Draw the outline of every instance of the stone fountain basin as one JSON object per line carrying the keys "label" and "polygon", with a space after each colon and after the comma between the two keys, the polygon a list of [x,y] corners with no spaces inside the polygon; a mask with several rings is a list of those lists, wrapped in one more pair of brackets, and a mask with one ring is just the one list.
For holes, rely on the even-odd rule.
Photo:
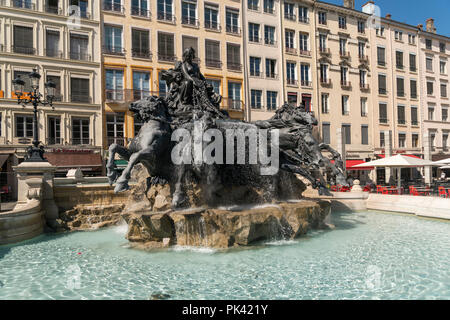
{"label": "stone fountain basin", "polygon": [[331,211],[330,201],[315,201],[303,200],[295,203],[284,202],[271,205],[255,206],[251,207],[221,208],[212,209],[208,208],[199,208],[180,211],[168,210],[164,212],[153,212],[147,211],[129,212],[122,215],[128,225],[128,231],[126,236],[132,247],[144,249],[161,248],[175,245],[220,248],[227,248],[251,245],[270,240],[289,240],[303,236],[311,229],[324,229],[329,227],[325,222]]}

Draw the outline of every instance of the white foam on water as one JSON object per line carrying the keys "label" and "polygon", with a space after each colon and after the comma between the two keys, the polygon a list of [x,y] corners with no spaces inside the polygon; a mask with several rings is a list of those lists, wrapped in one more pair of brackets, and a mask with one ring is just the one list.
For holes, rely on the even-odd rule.
{"label": "white foam on water", "polygon": [[280,208],[280,206],[275,204],[263,204],[261,205],[242,205],[228,206],[224,206],[218,207],[219,210],[234,211],[251,210],[256,209],[271,208],[269,207],[276,208]]}
{"label": "white foam on water", "polygon": [[122,224],[113,228],[114,232],[119,234],[124,235],[127,233],[128,229],[128,225],[125,223],[126,224]]}
{"label": "white foam on water", "polygon": [[180,252],[185,251],[191,251],[193,252],[210,254],[217,252],[217,250],[212,248],[204,247],[185,246],[174,246],[169,249],[172,251]]}
{"label": "white foam on water", "polygon": [[297,241],[293,240],[277,240],[275,241],[271,241],[263,243],[266,245],[273,246],[278,246],[293,245],[298,243]]}

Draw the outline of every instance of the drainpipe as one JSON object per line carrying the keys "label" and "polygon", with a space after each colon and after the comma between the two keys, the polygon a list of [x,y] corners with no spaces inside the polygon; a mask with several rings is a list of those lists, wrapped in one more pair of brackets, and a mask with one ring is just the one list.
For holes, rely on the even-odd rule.
{"label": "drainpipe", "polygon": [[251,111],[249,101],[249,83],[248,68],[248,64],[247,43],[247,23],[246,14],[245,1],[241,1],[242,4],[241,9],[242,15],[241,13],[242,20],[241,25],[243,37],[243,57],[244,79],[244,91],[245,111],[244,109],[245,115],[244,120],[251,122]]}

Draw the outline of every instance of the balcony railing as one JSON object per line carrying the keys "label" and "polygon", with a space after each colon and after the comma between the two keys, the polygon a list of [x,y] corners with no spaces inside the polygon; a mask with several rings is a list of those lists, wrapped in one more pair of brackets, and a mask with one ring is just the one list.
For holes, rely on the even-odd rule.
{"label": "balcony railing", "polygon": [[170,23],[175,23],[176,19],[174,14],[160,11],[161,12],[157,12],[157,19],[161,21],[172,22]]}
{"label": "balcony railing", "polygon": [[132,49],[132,56],[136,58],[144,59],[148,59],[151,60],[152,58],[152,54],[149,50],[139,49]]}
{"label": "balcony railing", "polygon": [[199,20],[195,18],[191,17],[182,17],[181,20],[181,24],[184,25],[195,27],[199,27]]}
{"label": "balcony railing", "polygon": [[62,138],[48,137],[46,140],[46,144],[49,145],[61,145],[63,144],[63,140]]}
{"label": "balcony railing", "polygon": [[242,64],[235,62],[227,62],[227,68],[230,70],[234,71],[238,71],[238,72],[242,71]]}
{"label": "balcony railing", "polygon": [[273,14],[275,13],[275,11],[273,7],[264,7],[264,13]]}
{"label": "balcony railing", "polygon": [[255,37],[253,36],[254,37],[249,37],[249,40],[248,41],[252,43],[260,43],[262,42],[262,38]]}
{"label": "balcony railing", "polygon": [[297,54],[297,50],[296,48],[286,47],[285,48],[286,53],[291,54],[295,54],[295,55]]}
{"label": "balcony railing", "polygon": [[91,61],[91,55],[83,52],[70,52],[69,56],[71,60],[89,61]]}
{"label": "balcony railing", "polygon": [[45,12],[47,13],[59,15],[62,15],[62,8],[55,6],[48,6],[48,4],[45,8]]}
{"label": "balcony railing", "polygon": [[298,86],[298,80],[290,78],[287,78],[286,81],[287,85],[294,86]]}
{"label": "balcony railing", "polygon": [[331,84],[331,79],[329,78],[321,78],[320,81],[321,85],[326,86],[330,86]]}
{"label": "balcony railing", "polygon": [[23,9],[36,10],[36,4],[29,0],[10,0],[10,3],[11,7]]}
{"label": "balcony railing", "polygon": [[350,56],[350,52],[348,51],[340,51],[340,57],[343,58],[349,58]]}
{"label": "balcony railing", "polygon": [[367,62],[369,60],[367,55],[359,54],[359,60],[362,62]]}
{"label": "balcony railing", "polygon": [[418,69],[414,66],[410,66],[410,72],[416,72],[417,70]]}
{"label": "balcony railing", "polygon": [[125,92],[122,88],[122,90],[114,89],[107,89],[106,88],[105,93],[106,102],[124,102],[125,100]]}
{"label": "balcony railing", "polygon": [[207,67],[218,68],[222,68],[222,62],[219,60],[218,60],[208,58],[205,60],[205,64]]}
{"label": "balcony railing", "polygon": [[351,87],[351,83],[350,81],[342,80],[341,81],[341,86],[344,88],[349,88]]}
{"label": "balcony railing", "polygon": [[81,103],[86,103],[90,104],[92,101],[91,97],[87,95],[83,94],[72,94],[70,97],[70,102]]}
{"label": "balcony railing", "polygon": [[300,16],[299,17],[299,22],[304,23],[309,23],[309,19],[308,17]]}
{"label": "balcony railing", "polygon": [[418,97],[416,93],[411,93],[411,99],[417,99],[417,97]]}
{"label": "balcony railing", "polygon": [[256,4],[249,3],[248,5],[248,9],[254,11],[259,11],[259,6]]}
{"label": "balcony railing", "polygon": [[177,58],[174,54],[164,53],[158,53],[158,60],[160,61],[167,62],[171,62],[171,63],[175,62]]}
{"label": "balcony railing", "polygon": [[250,71],[250,75],[251,77],[255,77],[259,78],[262,77],[263,73],[259,71]]}
{"label": "balcony railing", "polygon": [[388,123],[388,119],[386,118],[380,118],[379,121],[379,123],[386,124]]}
{"label": "balcony railing", "polygon": [[404,66],[403,65],[397,64],[396,67],[397,69],[402,70],[404,69]]}
{"label": "balcony railing", "polygon": [[224,98],[223,101],[223,107],[228,110],[236,110],[238,111],[243,110],[243,101],[230,98]]}
{"label": "balcony railing", "polygon": [[378,60],[377,64],[378,62],[378,66],[384,66],[382,67],[386,66],[386,62],[384,61],[382,61]]}
{"label": "balcony railing", "polygon": [[107,141],[108,145],[109,146],[113,144],[116,144],[124,147],[125,146],[127,145],[127,139],[123,137],[107,137]]}
{"label": "balcony railing", "polygon": [[106,11],[122,14],[124,14],[125,10],[123,5],[113,2],[103,2],[103,10]]}
{"label": "balcony railing", "polygon": [[403,125],[407,124],[406,123],[406,120],[404,119],[398,119],[398,124]]}
{"label": "balcony railing", "polygon": [[405,93],[402,91],[398,91],[397,93],[397,97],[405,97]]}
{"label": "balcony railing", "polygon": [[296,16],[295,14],[285,13],[284,15],[285,19],[293,21],[296,21]]}
{"label": "balcony railing", "polygon": [[379,88],[379,94],[383,95],[387,95],[387,90],[383,88]]}
{"label": "balcony railing", "polygon": [[113,46],[103,46],[103,53],[106,54],[112,55],[123,56],[125,55],[125,50],[123,47]]}
{"label": "balcony railing", "polygon": [[331,52],[330,48],[325,48],[319,47],[319,50],[320,54],[325,55],[330,55],[331,53]]}
{"label": "balcony railing", "polygon": [[413,120],[412,122],[411,120],[411,125],[416,126],[418,125],[418,121],[417,120]]}
{"label": "balcony railing", "polygon": [[370,89],[369,84],[365,83],[360,83],[360,89],[363,90],[368,90]]}
{"label": "balcony railing", "polygon": [[71,138],[70,141],[70,145],[84,145],[89,146],[93,144],[92,141],[92,139],[86,138]]}
{"label": "balcony railing", "polygon": [[266,71],[266,78],[269,79],[278,79],[278,74],[269,72],[268,74]]}
{"label": "balcony railing", "polygon": [[226,25],[226,32],[232,34],[236,35],[240,35],[241,34],[241,30],[240,28],[236,26]]}
{"label": "balcony railing", "polygon": [[36,55],[37,52],[35,48],[30,47],[14,46],[13,46],[11,51],[15,53],[21,54],[32,55]]}
{"label": "balcony railing", "polygon": [[44,54],[45,54],[46,57],[49,57],[61,59],[64,58],[63,52],[59,50],[47,49],[46,49]]}
{"label": "balcony railing", "polygon": [[150,10],[134,6],[132,6],[131,9],[131,15],[134,16],[146,18],[150,18],[151,17],[151,13]]}
{"label": "balcony railing", "polygon": [[265,37],[264,42],[265,45],[276,46],[277,42],[274,39],[266,38]]}
{"label": "balcony railing", "polygon": [[209,21],[205,21],[204,24],[205,29],[209,30],[216,31],[220,32],[221,30],[221,25],[217,22]]}
{"label": "balcony railing", "polygon": [[311,56],[311,51],[308,50],[304,50],[300,49],[299,52],[300,55],[305,56]]}
{"label": "balcony railing", "polygon": [[301,80],[301,86],[306,87],[312,87],[312,82],[307,80]]}

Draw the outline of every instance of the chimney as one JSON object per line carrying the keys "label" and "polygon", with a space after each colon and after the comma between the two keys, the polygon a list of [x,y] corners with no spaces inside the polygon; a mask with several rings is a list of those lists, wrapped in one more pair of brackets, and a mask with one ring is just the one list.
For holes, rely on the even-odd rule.
{"label": "chimney", "polygon": [[355,0],[344,0],[344,5],[343,3],[344,7],[352,9],[355,9]]}
{"label": "chimney", "polygon": [[436,28],[434,24],[434,19],[432,18],[430,18],[426,20],[426,31],[432,33],[436,33]]}
{"label": "chimney", "polygon": [[385,15],[387,16],[384,18],[388,19],[391,19],[392,17],[393,16],[389,13]]}

